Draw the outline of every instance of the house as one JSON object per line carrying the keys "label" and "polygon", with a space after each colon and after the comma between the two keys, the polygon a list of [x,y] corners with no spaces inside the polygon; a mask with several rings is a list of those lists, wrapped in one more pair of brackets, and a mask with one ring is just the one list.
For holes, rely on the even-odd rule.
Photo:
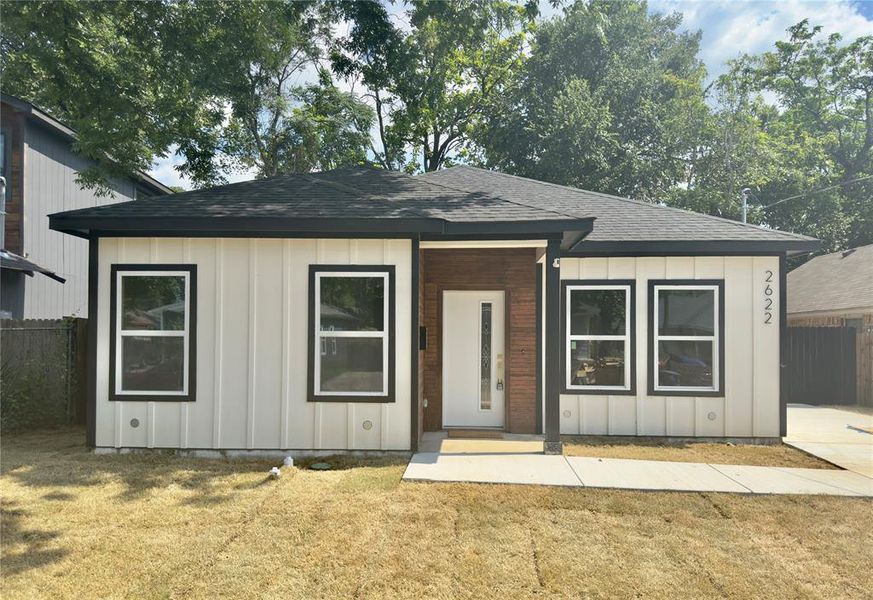
{"label": "house", "polygon": [[789,326],[820,327],[853,327],[859,331],[873,329],[873,244],[815,257],[789,273],[787,279],[788,293],[787,316]]}
{"label": "house", "polygon": [[791,330],[792,348],[796,354],[793,367],[801,371],[795,377],[791,401],[806,403],[856,403],[863,406],[873,406],[873,245],[860,247],[815,257],[789,273],[787,279],[787,325],[792,328],[813,328]]}
{"label": "house", "polygon": [[76,133],[32,104],[2,93],[0,105],[0,174],[5,180],[5,224],[0,227],[2,238],[0,245],[0,316],[7,318],[54,319],[69,316],[87,317],[87,242],[49,230],[48,213],[95,206],[126,200],[169,194],[173,191],[144,173],[135,178],[114,180],[112,195],[98,196],[94,190],[82,189],[76,182],[77,174],[93,164],[73,150]]}
{"label": "house", "polygon": [[129,448],[258,451],[415,450],[422,432],[451,428],[491,428],[514,433],[543,433],[547,452],[560,451],[560,433],[771,439],[785,433],[785,405],[780,382],[780,344],[784,323],[785,257],[817,248],[811,238],[666,207],[467,167],[416,176],[359,166],[322,173],[289,175],[50,215],[51,229],[89,241],[91,329],[89,443],[106,451]]}

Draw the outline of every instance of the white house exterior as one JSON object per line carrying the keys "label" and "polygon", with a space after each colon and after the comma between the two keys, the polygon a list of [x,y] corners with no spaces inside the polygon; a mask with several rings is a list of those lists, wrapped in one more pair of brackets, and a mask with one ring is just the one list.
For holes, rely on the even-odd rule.
{"label": "white house exterior", "polygon": [[415,449],[423,431],[460,427],[543,434],[547,451],[559,451],[561,434],[639,435],[759,439],[779,437],[785,425],[780,363],[786,254],[813,250],[815,240],[682,211],[464,167],[416,177],[365,167],[313,174],[285,176],[175,195],[161,201],[147,200],[51,215],[53,229],[90,240],[92,310],[89,444],[101,449],[154,448],[235,451],[407,451]]}

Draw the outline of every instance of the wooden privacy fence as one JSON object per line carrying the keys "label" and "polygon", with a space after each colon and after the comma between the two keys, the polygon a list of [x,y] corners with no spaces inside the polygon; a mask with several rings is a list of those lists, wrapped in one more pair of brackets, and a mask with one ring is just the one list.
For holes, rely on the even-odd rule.
{"label": "wooden privacy fence", "polygon": [[84,423],[87,319],[71,319],[59,320],[0,320],[0,427],[4,431],[45,427],[54,427],[76,422]]}
{"label": "wooden privacy fence", "polygon": [[843,405],[856,404],[858,400],[858,355],[856,343],[856,329],[848,327],[790,327],[786,329],[788,402],[818,405]]}
{"label": "wooden privacy fence", "polygon": [[869,327],[865,330],[857,332],[856,346],[858,355],[857,360],[857,375],[858,387],[857,392],[858,404],[873,407],[873,327]]}

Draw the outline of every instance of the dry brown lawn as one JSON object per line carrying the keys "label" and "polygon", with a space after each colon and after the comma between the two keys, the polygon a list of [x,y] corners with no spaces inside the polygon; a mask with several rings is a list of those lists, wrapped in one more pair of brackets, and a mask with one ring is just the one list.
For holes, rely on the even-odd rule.
{"label": "dry brown lawn", "polygon": [[834,469],[838,468],[824,461],[784,444],[763,445],[759,444],[736,444],[688,441],[667,441],[657,438],[619,438],[612,436],[564,436],[564,454],[568,456],[579,456],[704,463]]}
{"label": "dry brown lawn", "polygon": [[289,470],[278,482],[264,478],[270,463],[192,460],[166,455],[97,456],[84,451],[81,431],[4,436],[2,451],[2,550],[0,594],[4,600],[26,597],[57,598],[539,598],[676,597],[869,598],[873,553],[872,502],[862,499],[818,497],[770,497],[718,494],[655,493],[514,486],[400,483],[403,461],[345,462],[343,471]]}

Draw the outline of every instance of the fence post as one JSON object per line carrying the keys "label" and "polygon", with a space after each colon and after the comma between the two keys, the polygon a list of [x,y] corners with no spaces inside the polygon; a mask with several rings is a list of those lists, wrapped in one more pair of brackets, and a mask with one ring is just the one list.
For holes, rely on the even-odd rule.
{"label": "fence post", "polygon": [[86,383],[87,373],[88,325],[88,319],[82,318],[76,318],[74,321],[75,351],[75,362],[73,371],[75,379],[74,408],[74,422],[78,424],[84,424],[87,399],[87,387]]}

